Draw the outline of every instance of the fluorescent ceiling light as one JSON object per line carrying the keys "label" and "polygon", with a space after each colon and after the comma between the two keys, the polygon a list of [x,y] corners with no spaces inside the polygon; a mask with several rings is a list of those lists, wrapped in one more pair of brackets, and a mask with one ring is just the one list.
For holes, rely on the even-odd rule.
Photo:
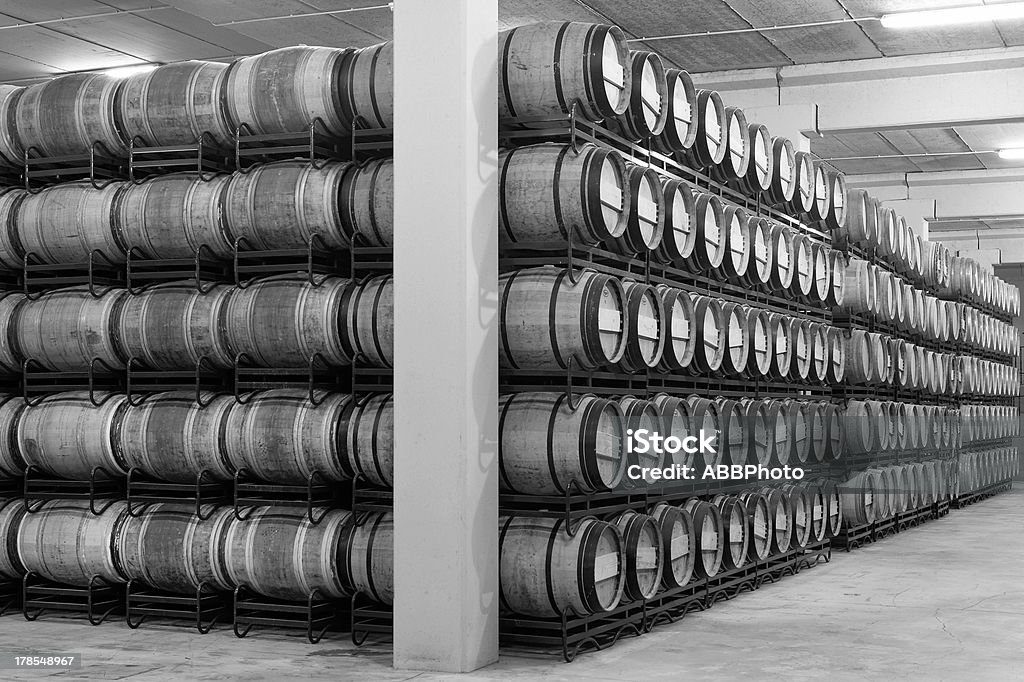
{"label": "fluorescent ceiling light", "polygon": [[904,12],[884,15],[880,19],[882,26],[888,28],[912,28],[932,26],[942,26],[1024,18],[1024,2],[1007,2],[1007,3]]}
{"label": "fluorescent ceiling light", "polygon": [[998,154],[999,158],[1009,160],[1020,160],[1024,159],[1024,148],[1011,148],[1007,149],[999,149]]}
{"label": "fluorescent ceiling light", "polygon": [[101,71],[100,73],[116,79],[126,78],[136,74],[148,72],[157,68],[159,64],[141,64],[139,65],[134,65],[114,68]]}

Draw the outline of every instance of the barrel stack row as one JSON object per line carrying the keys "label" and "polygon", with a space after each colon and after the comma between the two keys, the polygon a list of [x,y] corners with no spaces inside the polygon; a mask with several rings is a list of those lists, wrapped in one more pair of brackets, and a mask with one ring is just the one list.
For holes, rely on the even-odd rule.
{"label": "barrel stack row", "polygon": [[966,403],[960,405],[963,443],[982,440],[990,440],[1015,437],[1019,435],[1019,422],[1017,409],[1011,406],[999,405],[982,405]]}
{"label": "barrel stack row", "polygon": [[162,146],[194,144],[199,140],[221,147],[233,146],[236,135],[294,133],[308,130],[315,121],[318,131],[346,137],[353,127],[390,128],[393,114],[393,45],[389,42],[361,49],[298,46],[283,48],[225,63],[190,61],[169,64],[121,80],[102,73],[69,74],[26,87],[0,84],[0,159],[8,165],[19,165],[27,155],[37,157],[88,155],[97,143],[109,155],[126,156],[131,146]]}
{"label": "barrel stack row", "polygon": [[826,384],[842,382],[846,365],[844,340],[840,331],[826,324],[771,311],[754,304],[749,305],[686,291],[669,285],[647,285],[590,270],[575,273],[551,266],[510,271],[499,277],[500,336],[499,357],[502,367],[512,370],[575,368],[589,370],[608,367],[627,374],[652,370],[657,373],[698,376],[755,377],[798,383]]}
{"label": "barrel stack row", "polygon": [[27,253],[36,262],[59,264],[86,262],[96,250],[108,261],[124,263],[130,251],[133,258],[154,259],[191,258],[198,253],[208,259],[230,259],[236,248],[241,251],[304,248],[333,251],[349,248],[353,243],[372,244],[382,240],[381,230],[391,230],[390,220],[367,221],[380,208],[372,204],[391,200],[363,189],[386,163],[379,160],[362,165],[343,162],[326,162],[318,165],[296,160],[257,165],[244,172],[203,178],[193,172],[156,175],[140,183],[113,182],[99,189],[86,181],[54,185],[34,194],[21,189],[9,189],[0,194],[0,266],[12,269],[22,268]]}
{"label": "barrel stack row", "polygon": [[766,126],[748,121],[742,109],[727,106],[718,92],[695,88],[687,71],[665,67],[660,55],[650,51],[629,50],[625,35],[617,26],[548,22],[517,27],[502,33],[499,39],[499,116],[504,119],[561,118],[573,113],[579,118],[603,124],[606,129],[630,142],[641,142],[685,166],[706,173],[733,188],[797,218],[835,229],[844,222],[846,186],[842,174],[831,173],[809,154],[796,151],[790,139],[772,136]]}
{"label": "barrel stack row", "polygon": [[844,274],[845,286],[844,298],[836,311],[863,315],[875,320],[894,325],[899,330],[941,343],[954,343],[959,341],[976,350],[994,352],[1010,357],[1019,356],[1019,346],[1016,329],[1012,325],[987,314],[967,304],[940,299],[909,283],[884,268],[853,256],[847,263]]}
{"label": "barrel stack row", "polygon": [[920,462],[872,468],[858,473],[839,486],[844,520],[850,528],[888,519],[899,514],[949,500],[953,497],[956,484],[956,462],[950,459],[931,459]]}
{"label": "barrel stack row", "polygon": [[933,451],[949,450],[958,445],[962,428],[960,410],[954,407],[885,400],[848,400],[844,409],[842,422],[844,430],[846,452],[855,454],[924,449]]}
{"label": "barrel stack row", "polygon": [[1016,287],[985,271],[979,263],[971,258],[956,256],[943,244],[922,238],[909,226],[906,220],[861,189],[848,191],[845,222],[836,233],[844,241],[868,252],[887,268],[904,276],[917,286],[933,291],[946,298],[962,297],[974,304],[987,307],[1002,315],[1018,315],[1020,310],[1020,294]]}
{"label": "barrel stack row", "polygon": [[1017,477],[1019,470],[1018,448],[1007,446],[972,452],[964,452],[959,455],[957,463],[957,494],[961,496],[967,495]]}

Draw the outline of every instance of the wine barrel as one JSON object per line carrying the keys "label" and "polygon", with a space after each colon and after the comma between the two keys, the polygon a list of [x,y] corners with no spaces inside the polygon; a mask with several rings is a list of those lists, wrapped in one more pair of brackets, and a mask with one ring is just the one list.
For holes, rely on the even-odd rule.
{"label": "wine barrel", "polygon": [[273,50],[236,60],[228,68],[224,89],[225,104],[230,121],[236,127],[244,124],[252,134],[297,133],[310,130],[318,118],[326,131],[337,136],[349,135],[352,122],[346,118],[344,108],[343,65],[351,50],[328,47],[294,46]]}
{"label": "wine barrel", "polygon": [[841,508],[842,518],[848,527],[860,526],[874,522],[876,518],[876,493],[877,479],[866,472],[860,472],[839,486],[839,491],[842,504]]}
{"label": "wine barrel", "polygon": [[845,228],[847,213],[848,189],[844,174],[840,172],[828,173],[830,190],[829,195],[829,203],[828,212],[825,218],[826,226],[831,230],[840,232]]}
{"label": "wine barrel", "polygon": [[748,561],[756,563],[764,560],[771,554],[771,538],[774,532],[773,521],[769,508],[767,498],[759,492],[755,491],[741,493],[738,497],[745,507],[747,523],[748,547]]}
{"label": "wine barrel", "polygon": [[95,577],[111,583],[127,582],[118,564],[118,539],[128,518],[126,502],[113,502],[99,514],[91,513],[89,500],[51,500],[43,503],[34,513],[23,515],[17,534],[17,550],[20,561],[25,569],[53,582],[87,588]]}
{"label": "wine barrel", "polygon": [[178,594],[194,595],[201,589],[228,591],[234,588],[223,562],[225,530],[233,517],[233,508],[204,505],[199,509],[205,518],[198,516],[195,504],[175,503],[154,503],[146,506],[141,516],[125,518],[119,534],[115,537],[117,564],[126,579],[139,581],[152,588]]}
{"label": "wine barrel", "polygon": [[690,514],[693,520],[695,542],[699,555],[695,565],[696,573],[700,576],[706,578],[712,578],[720,572],[722,566],[725,546],[723,521],[719,509],[708,502],[695,498],[691,498],[683,505],[683,509]]}
{"label": "wine barrel", "polygon": [[798,318],[787,318],[790,326],[790,342],[792,349],[792,359],[790,371],[790,375],[795,381],[806,382],[810,374],[810,367],[812,360],[812,353],[809,322]]}
{"label": "wine barrel", "polygon": [[628,256],[643,255],[658,248],[664,235],[665,225],[665,195],[660,177],[654,169],[627,163],[627,178],[630,201],[625,232],[610,245],[612,249]]}
{"label": "wine barrel", "polygon": [[616,278],[589,270],[574,273],[575,283],[571,282],[568,271],[544,267],[505,273],[500,278],[499,309],[501,313],[499,359],[503,367],[520,368],[566,368],[571,361],[576,368],[593,369],[617,363],[623,357],[628,343],[625,293],[622,283]]}
{"label": "wine barrel", "polygon": [[226,148],[233,143],[233,129],[222,106],[221,96],[228,66],[223,63],[190,60],[164,65],[150,71],[133,75],[125,79],[116,99],[116,117],[125,138],[142,146],[190,145],[198,141],[207,133],[211,139],[204,139],[204,143]]}
{"label": "wine barrel", "polygon": [[732,569],[741,568],[749,562],[748,558],[750,539],[748,531],[747,512],[746,506],[740,498],[732,496],[718,495],[712,502],[718,507],[722,519],[724,538],[723,564],[725,568]]}
{"label": "wine barrel", "polygon": [[627,510],[610,519],[621,531],[623,542],[623,553],[625,561],[625,576],[624,597],[630,601],[649,599],[658,591],[663,570],[662,538],[660,529],[656,521],[651,517],[632,510]]}
{"label": "wine barrel", "polygon": [[704,89],[697,89],[698,131],[695,141],[688,153],[688,164],[699,170],[720,164],[727,153],[727,116],[721,96],[718,92]]}
{"label": "wine barrel", "polygon": [[336,249],[349,248],[352,236],[346,232],[342,220],[342,181],[352,164],[341,162],[328,162],[319,167],[304,161],[280,161],[254,167],[245,173],[233,173],[224,193],[224,214],[230,238],[239,245],[239,250],[267,250],[293,248]]}
{"label": "wine barrel", "polygon": [[[691,412],[690,403],[683,398],[668,395],[662,393],[654,396],[651,400],[657,408],[659,416],[658,427],[659,433],[664,437],[674,437],[679,438],[681,443],[685,437],[696,435],[697,431]],[[666,459],[671,459],[671,464],[693,467],[694,454],[681,448],[677,452],[666,452]]]}
{"label": "wine barrel", "polygon": [[660,363],[666,343],[665,328],[666,311],[663,306],[661,298],[653,286],[640,284],[636,281],[627,279],[623,281],[625,292],[626,341],[625,352],[618,366],[627,373],[634,373],[655,367]]}
{"label": "wine barrel", "polygon": [[250,509],[243,521],[231,516],[224,532],[222,560],[231,584],[246,587],[263,596],[281,600],[306,602],[313,595],[325,599],[340,599],[350,596],[351,589],[343,563],[346,540],[353,529],[353,516],[348,510],[313,508],[312,512],[320,521],[312,524],[305,509],[280,506],[259,506]]}
{"label": "wine barrel", "polygon": [[628,55],[627,66],[631,84],[631,91],[629,104],[623,113],[605,121],[605,127],[630,141],[637,142],[661,135],[667,123],[669,111],[667,103],[668,87],[664,65],[659,55],[653,52],[631,50]]}
{"label": "wine barrel", "polygon": [[22,168],[24,161],[24,150],[21,144],[14,122],[17,101],[22,95],[25,89],[24,87],[5,84],[0,84],[0,166]]}
{"label": "wine barrel", "polygon": [[115,120],[115,101],[123,81],[101,73],[78,73],[65,75],[27,87],[19,96],[14,112],[14,126],[21,144],[32,156],[51,157],[70,155],[89,155],[95,143],[103,145],[100,151],[115,155],[123,154],[125,142],[120,135]]}
{"label": "wine barrel", "polygon": [[14,216],[14,224],[21,251],[33,260],[43,263],[58,264],[83,263],[89,261],[92,253],[98,250],[101,254],[99,265],[105,264],[102,258],[115,262],[124,262],[127,246],[114,225],[114,210],[121,194],[128,183],[114,182],[98,190],[87,182],[73,182],[51,186],[35,194],[29,194],[21,201]]}
{"label": "wine barrel", "polygon": [[0,579],[7,581],[21,580],[26,571],[21,562],[17,549],[17,535],[22,519],[26,513],[26,509],[21,498],[10,498],[5,500],[0,499]]}
{"label": "wine barrel", "polygon": [[718,177],[727,182],[745,179],[751,159],[751,149],[749,145],[749,125],[742,109],[735,107],[725,107],[725,118],[726,124],[724,130],[726,137],[726,152],[721,162],[716,168],[716,173]]}
{"label": "wine barrel", "polygon": [[796,188],[795,150],[791,141],[781,137],[775,137],[772,141],[773,174],[771,184],[767,196],[768,200],[776,204],[784,204],[792,201]]}
{"label": "wine barrel", "polygon": [[871,480],[874,492],[873,504],[875,517],[875,520],[881,521],[891,516],[891,505],[895,502],[895,497],[892,493],[889,487],[889,481],[883,469],[875,468],[870,468],[865,473],[866,477]]}
{"label": "wine barrel", "polygon": [[728,323],[722,303],[717,299],[702,295],[691,293],[698,336],[694,344],[694,351],[690,368],[692,374],[703,375],[716,372],[722,367],[726,351],[728,335]]}
{"label": "wine barrel", "polygon": [[807,421],[807,427],[809,444],[807,460],[813,463],[821,463],[825,461],[830,446],[829,437],[829,417],[826,413],[827,403],[817,401],[807,402],[804,408]]}
{"label": "wine barrel", "polygon": [[728,464],[743,465],[747,464],[752,447],[754,433],[749,429],[744,409],[739,401],[720,397],[714,400],[719,416],[720,429],[716,445],[717,461]]}
{"label": "wine barrel", "polygon": [[795,186],[792,197],[787,203],[787,207],[791,213],[797,216],[808,215],[811,211],[815,202],[815,171],[813,158],[809,152],[798,151],[794,152],[794,180]]}
{"label": "wine barrel", "polygon": [[22,357],[36,361],[48,370],[86,370],[94,359],[98,359],[115,369],[124,368],[123,353],[118,335],[118,323],[127,294],[125,290],[111,290],[99,298],[92,297],[87,287],[81,286],[48,292],[34,300],[27,300],[15,310],[11,324],[14,339]]}
{"label": "wine barrel", "polygon": [[791,442],[791,456],[795,459],[798,466],[807,464],[811,455],[812,442],[814,437],[813,428],[813,410],[807,402],[789,399],[782,401],[788,416],[788,426]]}
{"label": "wine barrel", "polygon": [[758,399],[745,398],[740,401],[740,405],[743,415],[743,422],[749,433],[750,451],[746,459],[749,463],[767,467],[771,464],[774,443],[773,424],[769,423],[769,408],[765,401]]}
{"label": "wine barrel", "polygon": [[832,203],[830,194],[832,185],[829,175],[822,162],[815,162],[813,167],[814,199],[809,214],[810,219],[815,222],[826,223],[830,212],[831,203]]}
{"label": "wine barrel", "polygon": [[664,317],[663,321],[664,349],[658,367],[659,371],[667,373],[683,372],[687,370],[693,358],[697,336],[695,311],[693,301],[686,291],[665,285],[657,285],[656,291],[660,299]]}
{"label": "wine barrel", "polygon": [[796,234],[793,239],[794,272],[791,289],[799,300],[811,300],[813,290],[815,286],[815,276],[812,246],[813,242],[804,235]]}
{"label": "wine barrel", "polygon": [[842,510],[842,500],[839,488],[834,481],[827,479],[821,479],[820,486],[826,507],[827,521],[827,529],[826,533],[829,538],[837,536],[840,532],[843,523]]}
{"label": "wine barrel", "polygon": [[618,605],[624,593],[626,562],[622,535],[615,525],[591,518],[578,521],[571,536],[565,531],[563,519],[508,516],[499,519],[499,582],[502,607],[521,615],[552,618],[560,617],[563,613],[586,615],[610,611]]}
{"label": "wine barrel", "polygon": [[794,239],[797,233],[792,229],[775,223],[771,229],[770,247],[773,253],[773,268],[770,275],[769,286],[772,291],[781,293],[789,289],[792,284],[795,274],[795,244]]}
{"label": "wine barrel", "polygon": [[828,327],[826,333],[828,349],[828,356],[829,360],[827,373],[828,383],[837,384],[842,383],[845,379],[846,375],[847,355],[846,342],[842,332],[838,328],[832,327]]}
{"label": "wine barrel", "polygon": [[499,403],[499,441],[500,485],[505,490],[521,494],[563,494],[570,489],[577,492],[590,493],[614,489],[621,483],[626,471],[627,462],[625,424],[623,411],[616,402],[587,394],[577,397],[576,410],[571,410],[565,393],[528,392],[501,396]]}
{"label": "wine barrel", "polygon": [[746,312],[746,306],[731,302],[727,302],[722,306],[725,325],[725,350],[721,367],[721,371],[728,375],[741,376],[745,374],[749,356],[751,351],[749,340],[749,322]]}
{"label": "wine barrel", "polygon": [[181,483],[196,483],[201,472],[216,480],[230,480],[235,471],[226,451],[225,432],[228,414],[234,404],[233,396],[204,392],[199,395],[203,404],[197,404],[195,391],[171,391],[148,395],[141,404],[124,410],[114,433],[115,447],[123,458],[125,468],[136,468],[146,475],[159,480]]}
{"label": "wine barrel", "polygon": [[748,216],[748,224],[750,231],[750,250],[751,254],[746,275],[741,281],[749,287],[764,289],[769,288],[771,282],[775,264],[774,260],[775,256],[771,241],[772,237],[772,224],[766,219],[755,216]]}
{"label": "wine barrel", "polygon": [[780,489],[784,494],[788,495],[791,513],[790,521],[792,530],[791,537],[791,547],[795,549],[803,549],[809,544],[813,530],[813,502],[808,496],[805,489],[801,486],[785,485]]}
{"label": "wine barrel", "polygon": [[9,375],[20,374],[22,360],[19,349],[13,343],[14,322],[17,311],[26,299],[25,295],[19,292],[8,292],[0,296],[0,373]]}
{"label": "wine barrel", "polygon": [[744,209],[729,204],[723,211],[723,222],[726,245],[726,252],[718,273],[727,280],[736,283],[741,283],[749,270],[752,253],[751,245],[752,233],[750,222],[751,218]]}
{"label": "wine barrel", "polygon": [[877,290],[878,282],[875,268],[866,261],[858,258],[850,258],[846,265],[844,272],[844,291],[843,302],[840,309],[846,312],[858,314],[867,314],[875,311],[878,294]]}
{"label": "wine barrel", "polygon": [[877,206],[878,214],[877,222],[878,230],[878,242],[881,258],[888,262],[893,262],[896,250],[896,243],[897,221],[895,212],[890,208],[882,206],[879,202]]}
{"label": "wine barrel", "polygon": [[657,248],[653,251],[652,256],[656,261],[676,267],[685,267],[686,262],[691,256],[695,247],[696,235],[695,217],[696,213],[695,199],[688,185],[679,180],[664,179],[662,184],[665,204],[664,212],[665,218],[664,231]]}
{"label": "wine barrel", "polygon": [[350,400],[349,394],[314,392],[312,403],[307,390],[284,388],[252,393],[247,402],[234,405],[228,413],[224,425],[224,449],[234,469],[245,469],[262,480],[273,483],[306,484],[315,473],[328,482],[346,481],[350,476],[342,464],[343,454],[339,450],[342,446],[341,419]]}
{"label": "wine barrel", "polygon": [[768,399],[764,401],[767,412],[766,422],[768,431],[768,438],[772,453],[771,459],[778,467],[787,465],[793,453],[795,435],[792,431],[788,406],[781,400]]}
{"label": "wine barrel", "polygon": [[846,296],[845,287],[845,274],[847,263],[845,256],[839,251],[835,250],[829,250],[828,254],[829,270],[831,274],[831,281],[828,296],[825,302],[830,307],[840,307],[844,305]]}
{"label": "wine barrel", "polygon": [[695,202],[695,243],[691,258],[696,270],[707,272],[711,272],[721,267],[727,251],[727,238],[723,203],[714,194],[698,193]]}
{"label": "wine barrel", "polygon": [[232,368],[233,357],[228,348],[222,323],[226,304],[231,288],[218,284],[202,294],[192,283],[167,283],[149,287],[139,294],[125,297],[120,315],[115,321],[118,337],[126,357],[134,359],[153,369],[190,369],[198,367],[202,360],[217,368]]}
{"label": "wine barrel", "polygon": [[[693,434],[698,436],[701,431],[705,434],[721,434],[723,430],[721,417],[718,404],[711,400],[695,395],[689,395],[686,399],[689,405],[693,428]],[[696,462],[695,467],[703,471],[704,466],[714,466],[719,463],[721,456],[720,448],[715,448],[714,453],[700,452],[695,455]]]}
{"label": "wine barrel", "polygon": [[829,355],[831,350],[828,342],[827,327],[819,323],[809,323],[809,329],[811,364],[808,379],[813,383],[824,384],[828,383],[828,375],[830,359]]}
{"label": "wine barrel", "polygon": [[784,553],[789,550],[793,539],[792,508],[789,496],[781,490],[776,488],[766,488],[761,491],[767,501],[770,518],[771,517],[773,530],[771,538],[771,552],[776,553]]}
{"label": "wine barrel", "polygon": [[16,396],[8,394],[0,394],[0,480],[20,478],[24,472],[25,463],[17,444],[17,427],[21,414],[25,407],[25,402]]}
{"label": "wine barrel", "polygon": [[[630,396],[622,396],[617,400],[622,413],[626,436],[646,430],[648,434],[658,433],[661,422],[659,407],[654,402]],[[645,449],[635,447],[626,449],[627,465],[640,467],[639,475],[646,484],[653,485],[659,480],[649,473],[644,474],[643,469],[659,469],[664,467],[667,451],[651,448]],[[638,478],[632,476],[625,481],[632,486],[640,485]]]}
{"label": "wine barrel", "polygon": [[818,483],[806,481],[800,484],[807,502],[809,533],[807,544],[823,542],[828,536],[828,504],[822,488]]}
{"label": "wine barrel", "polygon": [[373,485],[389,488],[393,487],[394,453],[393,443],[394,423],[393,396],[389,393],[375,393],[363,401],[350,401],[345,408],[340,426],[344,438],[342,467],[346,469],[348,477],[355,478],[358,474]]}
{"label": "wine barrel", "polygon": [[770,376],[775,351],[771,331],[771,319],[768,310],[752,306],[746,308],[745,312],[747,320],[747,344],[749,348],[747,359],[746,375],[757,378]]}
{"label": "wine barrel", "polygon": [[344,317],[343,347],[350,356],[375,367],[393,367],[394,348],[393,276],[381,275],[366,280],[347,290],[342,300],[342,310]]}
{"label": "wine barrel", "polygon": [[771,362],[770,377],[777,380],[787,377],[791,370],[793,362],[793,347],[791,335],[792,329],[789,317],[772,311],[769,315],[769,336],[771,340],[772,356]]}
{"label": "wine barrel", "polygon": [[92,396],[100,405],[96,407],[90,399],[90,391],[72,391],[47,395],[34,404],[26,406],[17,422],[16,433],[17,446],[26,464],[37,466],[48,475],[75,480],[89,480],[95,467],[101,467],[108,477],[126,473],[126,463],[117,441],[117,435],[129,406],[126,396],[95,391]]}
{"label": "wine barrel", "polygon": [[0,267],[10,270],[17,270],[24,267],[24,251],[17,234],[17,228],[15,220],[19,205],[30,195],[26,190],[15,188],[0,188]]}
{"label": "wine barrel", "polygon": [[326,278],[316,287],[303,275],[279,275],[261,279],[244,288],[233,287],[227,295],[222,314],[222,323],[228,347],[233,355],[244,353],[256,365],[266,367],[305,367],[317,358],[332,366],[350,365],[351,356],[345,346],[345,333],[340,322],[343,318],[343,302],[352,284],[350,280],[336,277]]}
{"label": "wine barrel", "polygon": [[230,179],[226,174],[203,180],[195,173],[174,173],[166,175],[155,175],[140,184],[128,184],[118,196],[114,206],[113,220],[115,228],[123,237],[126,249],[134,251],[132,255],[150,259],[169,259],[192,258],[198,253],[205,257],[230,258],[233,254],[233,246],[227,234],[224,222],[221,201]]}
{"label": "wine barrel", "polygon": [[697,107],[696,93],[692,79],[687,71],[668,67],[665,71],[666,85],[666,94],[665,99],[667,111],[666,124],[663,130],[653,141],[654,147],[659,151],[667,155],[685,151],[693,146],[697,133],[697,124],[695,119]]}
{"label": "wine barrel", "polygon": [[353,51],[344,59],[342,81],[343,109],[346,120],[353,122],[357,128],[394,128],[394,48],[392,40]]}
{"label": "wine barrel", "polygon": [[350,236],[353,244],[376,247],[389,247],[394,245],[394,163],[392,158],[370,160],[350,168],[342,177],[341,194],[341,221],[344,232]]}
{"label": "wine barrel", "polygon": [[746,177],[743,183],[748,193],[756,197],[770,190],[774,168],[772,139],[767,127],[761,124],[748,124],[748,146],[750,150],[750,159],[747,169]]}
{"label": "wine barrel", "polygon": [[840,232],[846,239],[855,244],[865,247],[873,246],[876,242],[878,230],[877,221],[877,213],[872,199],[866,191],[859,189],[848,190],[846,221],[845,225]]}
{"label": "wine barrel", "polygon": [[388,512],[368,513],[353,529],[346,543],[345,554],[345,563],[348,573],[348,579],[355,592],[364,594],[381,603],[394,604],[394,527],[393,512]]}
{"label": "wine barrel", "polygon": [[689,514],[678,507],[662,502],[651,508],[649,514],[657,524],[661,538],[661,554],[663,558],[663,570],[661,578],[661,587],[667,590],[684,586],[691,580],[694,568],[694,554],[692,550],[694,534],[693,522]]}
{"label": "wine barrel", "polygon": [[[636,231],[646,227],[649,239],[657,225],[664,225],[664,199],[654,200],[645,195],[645,202],[662,201],[651,206],[646,203],[640,206],[632,195],[631,185],[643,183],[651,193],[650,183],[659,180],[643,174],[632,178],[623,158],[616,152],[585,143],[574,153],[570,144],[540,144],[500,151],[499,156],[499,234],[502,245],[513,245],[518,242],[564,241],[569,238],[568,230],[573,228],[573,243],[591,245],[621,237],[627,230],[633,205],[638,208]],[[640,225],[638,219],[652,216],[655,222]]]}
{"label": "wine barrel", "polygon": [[499,118],[518,117],[561,117],[570,113],[574,105],[578,115],[588,120],[597,121],[623,113],[629,105],[632,92],[632,83],[626,70],[628,51],[625,35],[619,27],[575,22],[542,22],[517,27],[499,33],[498,104]]}
{"label": "wine barrel", "polygon": [[810,242],[810,248],[813,278],[813,285],[808,299],[815,304],[828,302],[832,279],[828,247],[815,242]]}

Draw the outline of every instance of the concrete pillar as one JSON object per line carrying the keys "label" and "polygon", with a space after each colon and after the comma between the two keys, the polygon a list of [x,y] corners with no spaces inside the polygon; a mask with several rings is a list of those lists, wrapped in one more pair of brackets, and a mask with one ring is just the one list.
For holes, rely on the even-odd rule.
{"label": "concrete pillar", "polygon": [[926,240],[929,238],[928,221],[934,219],[936,215],[936,201],[929,199],[901,199],[899,200],[884,200],[883,204],[905,218],[909,227],[920,237]]}
{"label": "concrete pillar", "polygon": [[[749,123],[761,123],[768,128],[773,137],[784,137],[789,139],[797,151],[810,152],[810,136],[817,136],[817,107],[812,104],[797,104],[791,105],[745,107],[744,112]],[[725,100],[730,101],[726,95]]]}
{"label": "concrete pillar", "polygon": [[395,303],[395,545],[394,664],[396,668],[452,672],[468,672],[497,660],[498,571],[497,554],[497,161],[497,0],[396,0],[394,6],[395,64]]}

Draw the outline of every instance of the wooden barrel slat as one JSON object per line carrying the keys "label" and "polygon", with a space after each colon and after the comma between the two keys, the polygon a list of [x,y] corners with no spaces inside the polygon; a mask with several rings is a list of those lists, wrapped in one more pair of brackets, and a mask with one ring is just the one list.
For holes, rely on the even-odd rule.
{"label": "wooden barrel slat", "polygon": [[27,87],[20,95],[15,108],[15,127],[22,146],[34,156],[51,157],[70,155],[89,155],[95,142],[101,143],[107,154],[119,155],[125,151],[125,144],[115,124],[115,101],[123,81],[101,73],[80,73],[65,75]]}
{"label": "wooden barrel slat", "polygon": [[316,119],[320,119],[328,132],[338,136],[350,135],[351,121],[345,117],[342,76],[344,63],[350,53],[349,49],[297,46],[277,49],[237,60],[228,68],[224,90],[227,112],[232,124],[237,127],[245,124],[255,134],[297,133],[309,130]]}
{"label": "wooden barrel slat", "polygon": [[579,520],[571,537],[566,531],[562,520],[513,516],[499,518],[499,577],[502,605],[516,613],[529,616],[560,617],[565,612],[581,615],[610,611],[618,605],[623,596],[626,579],[626,564],[623,536],[615,525],[591,518]]}
{"label": "wooden barrel slat", "polygon": [[223,63],[190,60],[163,65],[151,71],[130,76],[124,80],[116,101],[118,120],[125,138],[130,141],[139,138],[142,146],[190,145],[196,142],[207,132],[212,139],[203,139],[204,144],[212,144],[225,148],[233,143],[233,130],[222,107],[221,96],[228,65]]}
{"label": "wooden barrel slat", "polygon": [[343,301],[353,285],[350,280],[337,277],[324,278],[316,287],[303,275],[281,275],[261,279],[243,288],[231,288],[223,308],[223,325],[228,347],[233,355],[244,353],[259,367],[307,367],[316,355],[325,363],[332,366],[345,366],[351,363],[351,352],[346,346],[347,331],[343,329]]}
{"label": "wooden barrel slat", "polygon": [[199,518],[194,504],[176,503],[157,503],[146,506],[138,517],[126,517],[117,539],[117,563],[126,579],[139,581],[152,588],[177,594],[194,595],[199,588],[227,591],[233,587],[223,562],[225,532],[234,512],[232,508],[203,505],[200,510],[205,518]]}
{"label": "wooden barrel slat", "polygon": [[312,595],[319,599],[340,599],[350,596],[352,590],[345,568],[345,544],[353,525],[352,515],[348,510],[313,508],[312,513],[320,520],[316,525],[311,522],[305,509],[280,506],[259,506],[246,510],[250,513],[243,521],[231,516],[225,531],[223,560],[231,583],[237,586],[243,585],[261,595],[277,599],[306,602]]}
{"label": "wooden barrel slat", "polygon": [[230,480],[235,471],[226,450],[224,437],[228,414],[234,405],[234,398],[229,395],[217,395],[207,392],[200,394],[203,405],[197,404],[195,391],[172,391],[148,395],[141,404],[125,410],[120,426],[116,433],[117,445],[124,458],[126,468],[137,468],[148,476],[160,480],[182,483],[195,483],[201,471],[214,479]]}
{"label": "wooden barrel slat", "polygon": [[541,22],[517,27],[499,33],[498,102],[499,117],[561,117],[569,113],[573,104],[577,105],[577,114],[588,120],[597,121],[623,113],[629,105],[633,87],[627,71],[628,50],[625,35],[619,27],[577,22]]}
{"label": "wooden barrel slat", "polygon": [[327,481],[336,482],[348,480],[351,476],[342,463],[342,453],[338,451],[343,442],[341,432],[342,416],[351,398],[350,394],[314,392],[315,405],[306,389],[274,389],[250,394],[248,402],[235,404],[228,413],[224,426],[225,450],[234,469],[246,469],[258,478],[272,483],[305,484],[314,471]]}
{"label": "wooden barrel slat", "polygon": [[43,503],[37,511],[23,516],[17,534],[17,548],[20,561],[25,569],[53,582],[87,588],[94,577],[113,583],[124,583],[126,579],[119,569],[117,559],[117,540],[127,517],[127,504],[122,501],[114,502],[99,514],[92,514],[89,500],[51,500]]}

